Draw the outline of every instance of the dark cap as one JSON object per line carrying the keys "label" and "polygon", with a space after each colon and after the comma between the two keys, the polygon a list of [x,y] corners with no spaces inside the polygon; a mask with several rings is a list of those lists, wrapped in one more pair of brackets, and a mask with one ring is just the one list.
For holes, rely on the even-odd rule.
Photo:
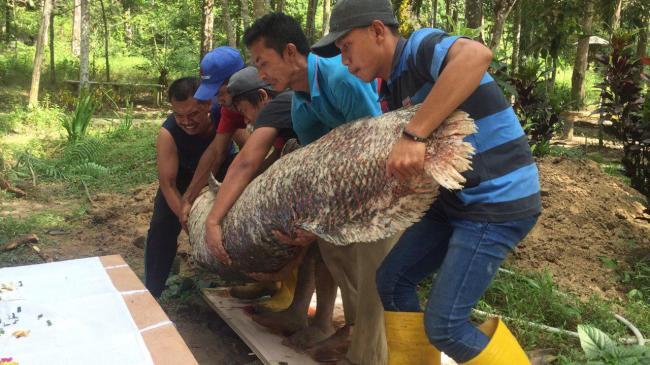
{"label": "dark cap", "polygon": [[236,72],[240,70],[244,67],[244,61],[239,51],[234,48],[226,46],[221,46],[206,54],[203,58],[200,64],[200,70],[201,80],[200,85],[194,96],[197,100],[211,100],[217,93],[223,82]]}
{"label": "dark cap", "polygon": [[271,86],[260,78],[258,74],[258,70],[254,66],[249,66],[237,72],[230,77],[228,85],[227,84],[228,93],[233,97],[240,95],[249,91],[265,88],[270,88]]}
{"label": "dark cap", "polygon": [[330,20],[330,32],[311,47],[312,52],[323,57],[332,57],[337,55],[341,52],[335,45],[335,41],[343,36],[355,28],[369,26],[375,20],[381,21],[387,25],[397,25],[399,24],[395,16],[391,2],[387,0],[341,0],[333,7]]}

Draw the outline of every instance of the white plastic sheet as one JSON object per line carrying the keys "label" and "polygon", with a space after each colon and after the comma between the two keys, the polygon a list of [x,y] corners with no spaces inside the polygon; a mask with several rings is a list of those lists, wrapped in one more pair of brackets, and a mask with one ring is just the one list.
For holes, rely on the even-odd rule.
{"label": "white plastic sheet", "polygon": [[[0,358],[11,357],[21,365],[71,365],[75,364],[94,365],[146,365],[153,364],[151,356],[135,323],[120,293],[116,290],[99,259],[95,258],[84,259],[0,269],[0,334]],[[16,338],[13,333],[21,330],[30,332],[26,337]]]}

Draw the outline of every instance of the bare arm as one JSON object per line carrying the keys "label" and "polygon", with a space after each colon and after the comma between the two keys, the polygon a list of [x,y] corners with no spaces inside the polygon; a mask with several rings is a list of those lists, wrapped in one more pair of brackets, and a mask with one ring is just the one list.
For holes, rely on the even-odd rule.
{"label": "bare arm", "polygon": [[223,247],[220,224],[223,219],[247,186],[255,177],[258,174],[268,152],[272,146],[274,141],[278,134],[277,129],[270,127],[262,127],[254,131],[249,138],[246,144],[232,163],[216,196],[211,210],[206,220],[206,241],[208,248],[212,251],[215,256],[223,262],[229,263],[230,261]]}
{"label": "bare arm", "polygon": [[181,214],[181,196],[176,186],[176,180],[179,163],[176,146],[170,133],[165,129],[161,127],[157,140],[157,164],[159,176],[159,183],[161,191],[169,207],[179,218]]}
{"label": "bare arm", "polygon": [[241,150],[245,144],[250,134],[247,129],[241,128],[242,129],[238,129],[233,133],[232,138],[239,148]]}
{"label": "bare arm", "polygon": [[201,191],[207,184],[210,172],[218,170],[221,165],[225,160],[233,134],[216,134],[214,139],[202,155],[191,182],[183,196],[183,200],[191,205]]}
{"label": "bare arm", "polygon": [[[451,46],[446,57],[445,66],[439,77],[418,111],[404,129],[417,136],[422,137],[429,136],[444,120],[448,116],[475,91],[488,68],[492,59],[492,52],[485,46],[477,42],[461,38]],[[394,146],[390,154],[386,165],[388,174],[406,180],[422,172],[424,164],[424,144],[401,137]]]}

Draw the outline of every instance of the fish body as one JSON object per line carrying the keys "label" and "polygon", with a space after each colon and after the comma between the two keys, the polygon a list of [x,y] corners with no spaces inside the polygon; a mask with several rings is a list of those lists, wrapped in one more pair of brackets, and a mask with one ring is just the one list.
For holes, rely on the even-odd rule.
{"label": "fish body", "polygon": [[463,141],[466,136],[475,132],[475,125],[466,113],[457,111],[444,121],[426,141],[425,166],[423,174],[405,184],[386,174],[386,162],[392,147],[400,137],[405,124],[413,117],[419,105],[383,114],[373,118],[364,118],[338,127],[316,141],[282,157],[249,184],[222,222],[223,244],[233,263],[228,269],[209,253],[205,245],[205,222],[215,196],[214,188],[203,193],[194,203],[189,218],[189,233],[194,260],[218,271],[227,269],[243,272],[274,272],[284,266],[296,252],[297,248],[278,242],[272,231],[294,232],[295,228],[301,228],[337,245],[376,241],[402,231],[420,219],[436,197],[440,186],[450,189],[460,189],[465,180],[462,173],[471,168],[470,159],[474,151],[470,143]]}

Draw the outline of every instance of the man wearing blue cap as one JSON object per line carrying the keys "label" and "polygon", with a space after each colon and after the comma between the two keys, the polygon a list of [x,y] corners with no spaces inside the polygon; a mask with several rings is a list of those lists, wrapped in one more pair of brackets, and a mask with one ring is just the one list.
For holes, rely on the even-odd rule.
{"label": "man wearing blue cap", "polygon": [[[422,103],[420,108],[402,130],[402,137],[392,146],[386,166],[386,174],[404,182],[422,175],[426,141],[443,121],[457,108],[466,111],[475,121],[478,131],[464,139],[475,148],[472,170],[465,173],[465,187],[459,191],[441,190],[439,196],[421,220],[407,230],[381,265],[377,273],[377,287],[384,306],[390,364],[432,365],[441,363],[434,346],[462,365],[531,364],[520,345],[501,320],[494,318],[477,327],[470,322],[471,311],[487,288],[502,262],[535,225],[541,209],[539,176],[526,136],[509,102],[487,70],[492,59],[492,52],[484,45],[466,38],[448,35],[443,30],[428,28],[417,30],[406,39],[399,35],[391,2],[387,0],[340,0],[332,10],[330,33],[312,47],[312,51],[324,57],[338,56],[350,71],[363,81],[381,77],[386,81],[381,93],[392,110],[413,104]],[[436,272],[424,313],[421,309],[416,290],[418,282]]]}
{"label": "man wearing blue cap", "polygon": [[230,77],[245,66],[240,53],[237,49],[226,46],[216,48],[204,56],[200,64],[201,83],[194,97],[204,109],[209,109],[211,119],[217,126],[216,136],[203,155],[200,160],[191,182],[182,198],[182,206],[181,223],[185,228],[192,204],[202,189],[207,183],[210,172],[218,170],[225,161],[232,160],[232,155],[234,151],[232,143],[233,139],[241,148],[248,134],[243,128],[245,128],[243,116],[231,108],[231,98],[227,91],[227,84]]}

